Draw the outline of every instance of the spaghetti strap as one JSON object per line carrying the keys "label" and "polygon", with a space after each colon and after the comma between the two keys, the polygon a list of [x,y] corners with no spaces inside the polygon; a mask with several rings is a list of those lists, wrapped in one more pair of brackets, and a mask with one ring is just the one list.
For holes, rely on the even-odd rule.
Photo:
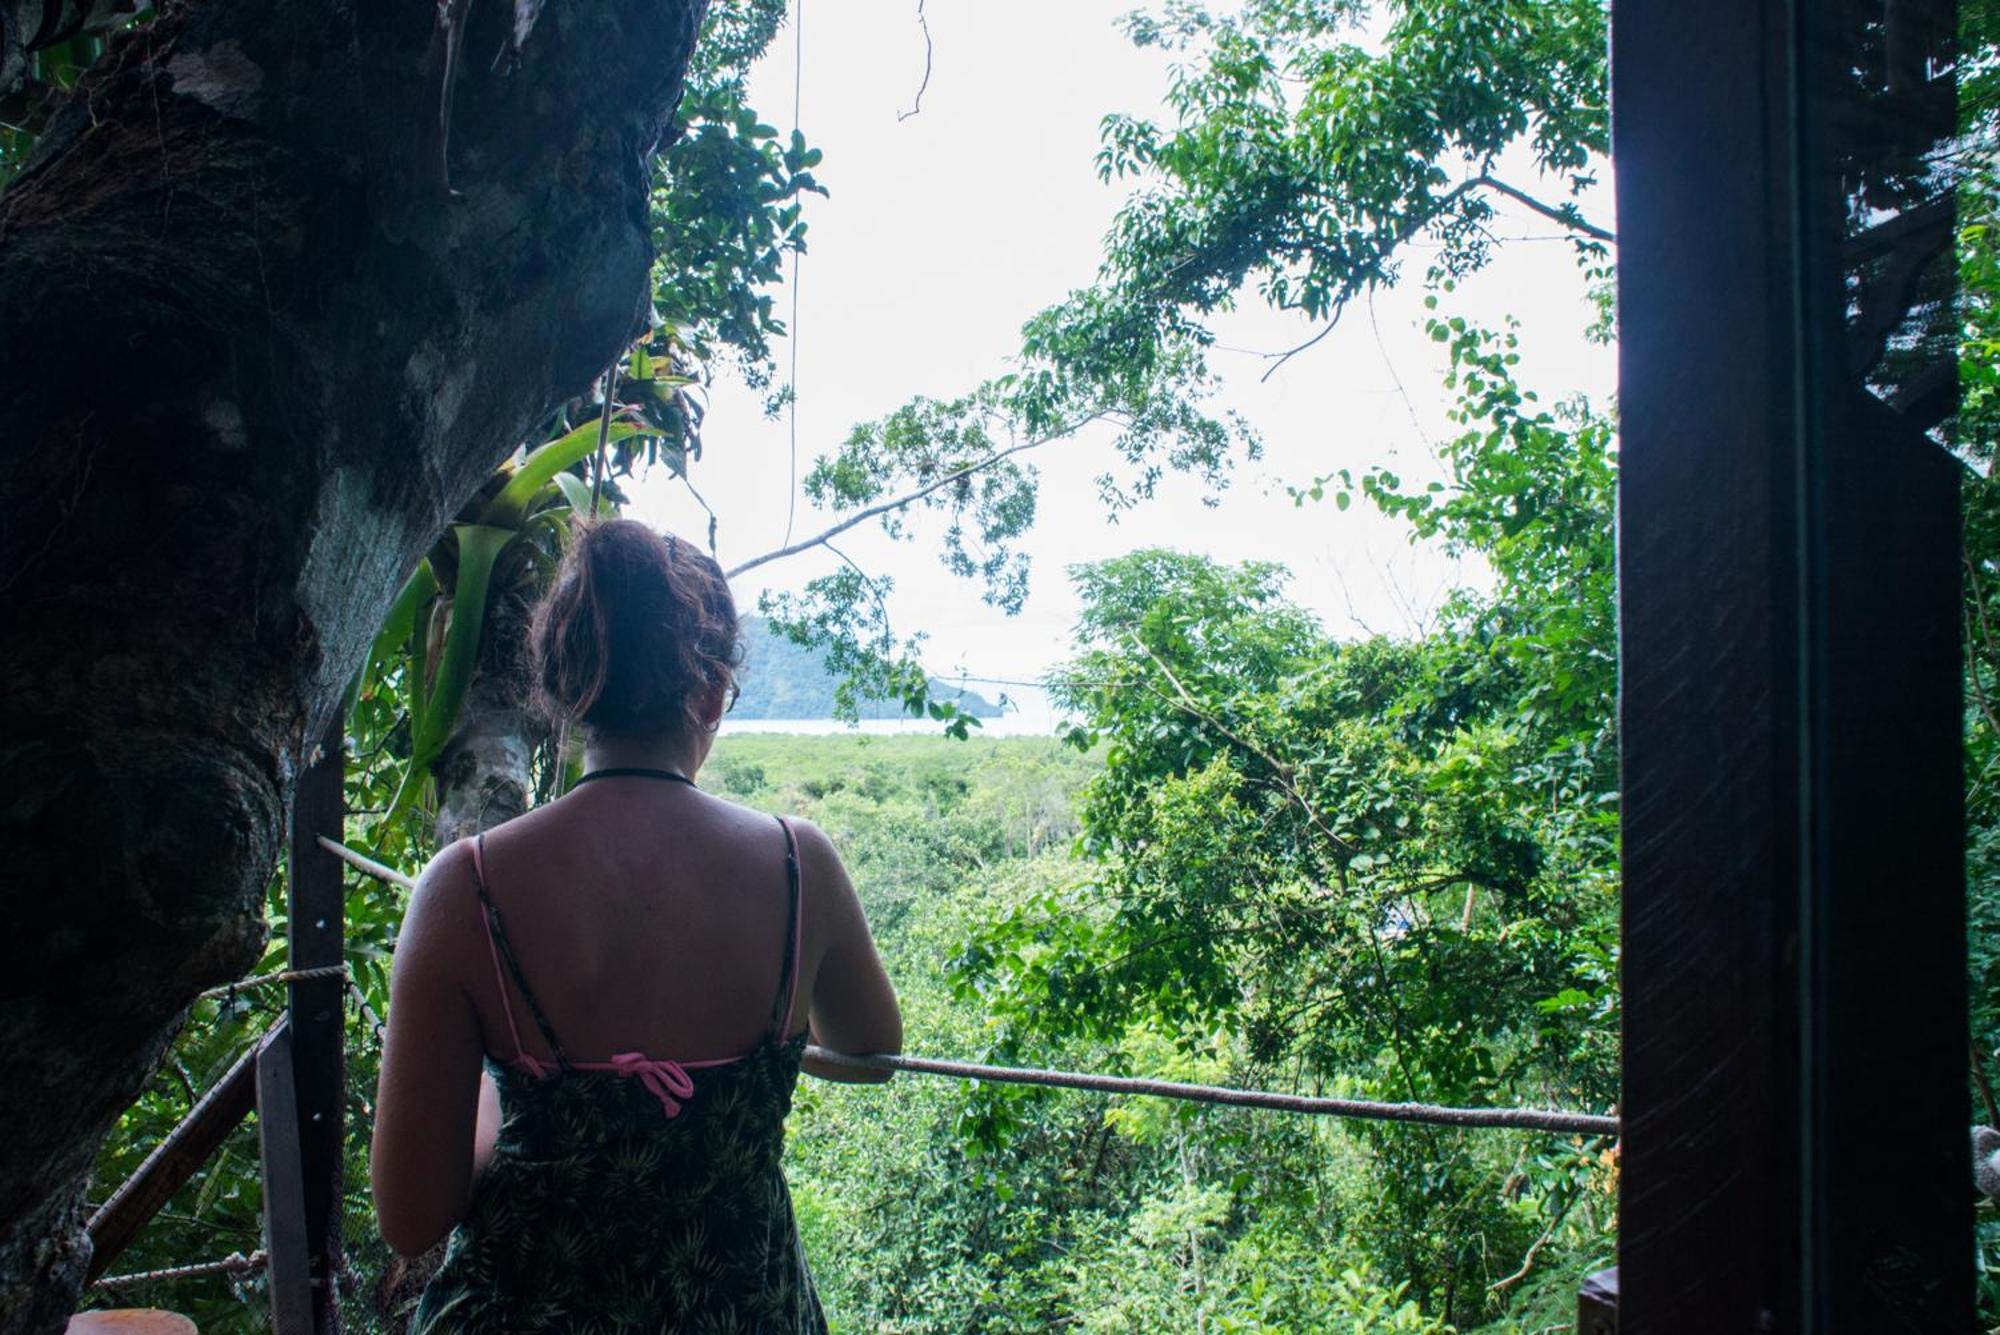
{"label": "spaghetti strap", "polygon": [[484,873],[483,856],[484,833],[474,838],[473,851],[475,888],[483,908],[489,945],[504,1011],[515,1048],[515,1060],[539,1076],[545,1073],[546,1064],[527,1054],[521,1040],[508,989],[509,975],[520,991],[540,1032],[555,1056],[557,1065],[565,1073],[572,1069],[571,1063],[522,971],[504,930],[499,909],[491,897]]}
{"label": "spaghetti strap", "polygon": [[781,1044],[790,1037],[788,1031],[796,1001],[802,936],[802,893],[800,860],[797,842],[790,824],[782,817],[777,817],[785,836],[789,901],[787,917],[787,930],[777,997],[773,1001],[772,1040]]}

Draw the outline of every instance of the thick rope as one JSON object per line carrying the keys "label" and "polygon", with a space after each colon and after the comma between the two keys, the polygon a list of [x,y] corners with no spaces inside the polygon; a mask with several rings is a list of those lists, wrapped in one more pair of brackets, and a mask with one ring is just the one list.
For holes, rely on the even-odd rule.
{"label": "thick rope", "polygon": [[198,995],[204,998],[222,998],[241,990],[275,984],[331,978],[346,978],[348,971],[346,965],[340,964],[296,970],[284,970],[250,977],[209,989]]}
{"label": "thick rope", "polygon": [[266,1252],[260,1249],[246,1256],[239,1252],[218,1260],[156,1270],[101,1277],[86,1287],[112,1292],[179,1280],[211,1277],[217,1275],[248,1275],[262,1270],[266,1263]]}
{"label": "thick rope", "polygon": [[[911,1056],[851,1055],[811,1046],[806,1055],[823,1064],[863,1070],[931,1074],[968,1079],[1158,1097],[1218,1105],[1253,1107],[1316,1115],[1464,1127],[1500,1127],[1586,1135],[1618,1135],[1618,1117],[1533,1108],[1462,1108],[1416,1103],[1394,1103],[1294,1095],[1159,1080],[984,1065]],[[411,880],[323,836],[320,845],[370,876],[408,886]]]}
{"label": "thick rope", "polygon": [[1307,1114],[1464,1127],[1503,1127],[1585,1135],[1619,1134],[1617,1117],[1528,1108],[1462,1108],[1416,1103],[1391,1103],[1294,1095],[1147,1079],[992,1066],[911,1056],[850,1055],[810,1045],[806,1057],[825,1064],[861,1070],[914,1072],[989,1081],[1159,1097],[1210,1104],[1262,1108]]}

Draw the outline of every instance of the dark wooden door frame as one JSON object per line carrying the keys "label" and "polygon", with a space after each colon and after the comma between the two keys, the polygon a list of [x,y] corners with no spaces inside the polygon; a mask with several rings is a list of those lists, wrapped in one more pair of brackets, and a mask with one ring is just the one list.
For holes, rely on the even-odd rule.
{"label": "dark wooden door frame", "polygon": [[1624,1119],[1618,1317],[1625,1335],[1748,1331],[1957,1332],[1972,1328],[1971,1193],[1967,1167],[1957,465],[1914,424],[1861,386],[1848,364],[1836,159],[1856,124],[1829,113],[1840,68],[1827,56],[1858,7],[1823,0],[1619,0],[1613,11],[1614,152],[1619,206],[1621,710],[1624,763]]}

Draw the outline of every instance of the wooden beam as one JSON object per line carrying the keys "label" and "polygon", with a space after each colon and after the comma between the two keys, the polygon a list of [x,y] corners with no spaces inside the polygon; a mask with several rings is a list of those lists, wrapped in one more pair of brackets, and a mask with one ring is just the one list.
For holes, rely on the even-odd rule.
{"label": "wooden beam", "polygon": [[266,1273],[275,1335],[312,1335],[314,1317],[291,1040],[288,1021],[283,1023],[260,1045],[255,1065],[258,1120],[263,1185]]}
{"label": "wooden beam", "polygon": [[94,1248],[87,1279],[100,1278],[142,1228],[201,1167],[254,1106],[254,1065],[262,1040],[249,1046],[216,1082],[205,1091],[187,1115],[158,1145],[92,1216],[86,1227]]}
{"label": "wooden beam", "polygon": [[[1852,0],[1630,0],[1612,7],[1618,208],[1621,411],[1620,546],[1625,1028],[1618,1320],[1627,1335],[1712,1331],[1926,1332],[1970,1329],[1973,1250],[1966,1168],[1965,1024],[1956,503],[1951,461],[1851,373],[1842,280],[1847,181],[1904,143],[1874,120],[1893,111],[1857,93],[1851,48],[1884,10]],[[1901,10],[1949,14],[1951,0],[1898,0]]]}
{"label": "wooden beam", "polygon": [[1620,244],[1620,577],[1624,1003],[1620,1257],[1622,1313],[1631,1332],[1798,1330],[1792,1197],[1798,1152],[1782,1139],[1792,1131],[1796,1058],[1786,1039],[1796,987],[1797,572],[1790,301],[1790,159],[1772,67],[1786,48],[1783,0],[1632,0],[1613,9],[1613,94]]}
{"label": "wooden beam", "polygon": [[[330,977],[289,983],[292,1057],[296,1082],[307,1247],[312,1281],[314,1330],[324,1332],[337,1328],[336,1254],[341,1244],[340,1218],[343,1196],[345,1081],[343,1043],[344,979]],[[343,862],[320,846],[321,837],[338,842],[343,836],[344,719],[336,719],[323,738],[317,756],[296,785],[291,823],[289,858],[289,944],[292,969],[341,965],[345,956]]]}

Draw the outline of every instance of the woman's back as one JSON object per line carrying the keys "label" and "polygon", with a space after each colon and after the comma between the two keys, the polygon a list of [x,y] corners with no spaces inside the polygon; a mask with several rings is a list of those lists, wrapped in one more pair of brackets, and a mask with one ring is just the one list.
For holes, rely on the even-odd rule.
{"label": "woman's back", "polygon": [[[423,1251],[450,1227],[451,1247],[422,1299],[414,1329],[423,1332],[544,1330],[824,1331],[801,1249],[781,1168],[783,1126],[810,1032],[848,1052],[897,1048],[901,1021],[851,885],[824,834],[706,796],[694,786],[729,687],[736,624],[717,570],[622,522],[588,532],[550,602],[572,601],[536,638],[563,717],[591,728],[590,773],[563,799],[439,854],[421,876],[398,941],[372,1167],[382,1235],[406,1255]],[[563,677],[563,637],[584,634],[595,671],[581,689]],[[609,570],[639,594],[611,605],[591,591]],[[654,632],[663,625],[694,644],[689,653]],[[693,588],[704,604],[675,626]]]}
{"label": "woman's back", "polygon": [[[620,775],[580,785],[569,797],[490,832],[483,841],[487,891],[501,913],[516,959],[573,1059],[596,1061],[632,1049],[686,1061],[746,1053],[765,1033],[790,931],[788,859],[794,842],[778,821],[671,781]],[[518,1010],[521,1040],[532,1057],[553,1062],[555,1054],[530,1020],[517,987],[503,994],[496,979],[470,991],[491,1058],[512,1058],[505,1004]],[[799,991],[809,998],[827,933],[808,896],[802,896]]]}
{"label": "woman's back", "polygon": [[[796,1001],[803,909],[796,843],[788,826],[778,825],[783,894],[777,915],[730,910],[731,899],[767,900],[743,873],[744,812],[685,793],[667,801],[644,787],[680,782],[674,771],[603,775],[601,786],[638,789],[594,802],[577,797],[507,842],[521,857],[520,913],[501,908],[484,838],[474,845],[474,886],[485,914],[500,1024],[481,1016],[487,1034],[504,1037],[487,1056],[505,1114],[478,1189],[412,1324],[416,1332],[621,1328],[822,1331],[825,1325],[799,1245],[781,1165],[783,1128],[805,1043],[788,1020]],[[761,1018],[761,1033],[716,1055],[675,1056],[713,1041],[692,1024],[703,1014],[728,1031]],[[539,995],[526,963],[524,921],[545,926],[553,939],[539,954],[562,988]],[[707,951],[679,970],[647,940],[647,925],[684,922],[678,948]],[[618,1028],[622,1001],[645,1016],[656,1043],[636,1048],[602,1034]],[[678,891],[657,891],[643,871],[669,865],[689,871],[705,866],[717,879],[701,889],[689,874]],[[599,1048],[577,1046],[553,1017],[571,1012],[586,1017]],[[610,818],[585,858],[566,819]],[[639,865],[638,884],[616,882],[635,854],[678,855]],[[563,878],[581,875],[602,889],[548,894]],[[762,1004],[748,1013],[739,1004],[768,973]],[[755,927],[774,915],[782,929],[756,942]],[[523,1007],[542,1051],[530,1052]],[[566,898],[578,911],[550,912]]]}

